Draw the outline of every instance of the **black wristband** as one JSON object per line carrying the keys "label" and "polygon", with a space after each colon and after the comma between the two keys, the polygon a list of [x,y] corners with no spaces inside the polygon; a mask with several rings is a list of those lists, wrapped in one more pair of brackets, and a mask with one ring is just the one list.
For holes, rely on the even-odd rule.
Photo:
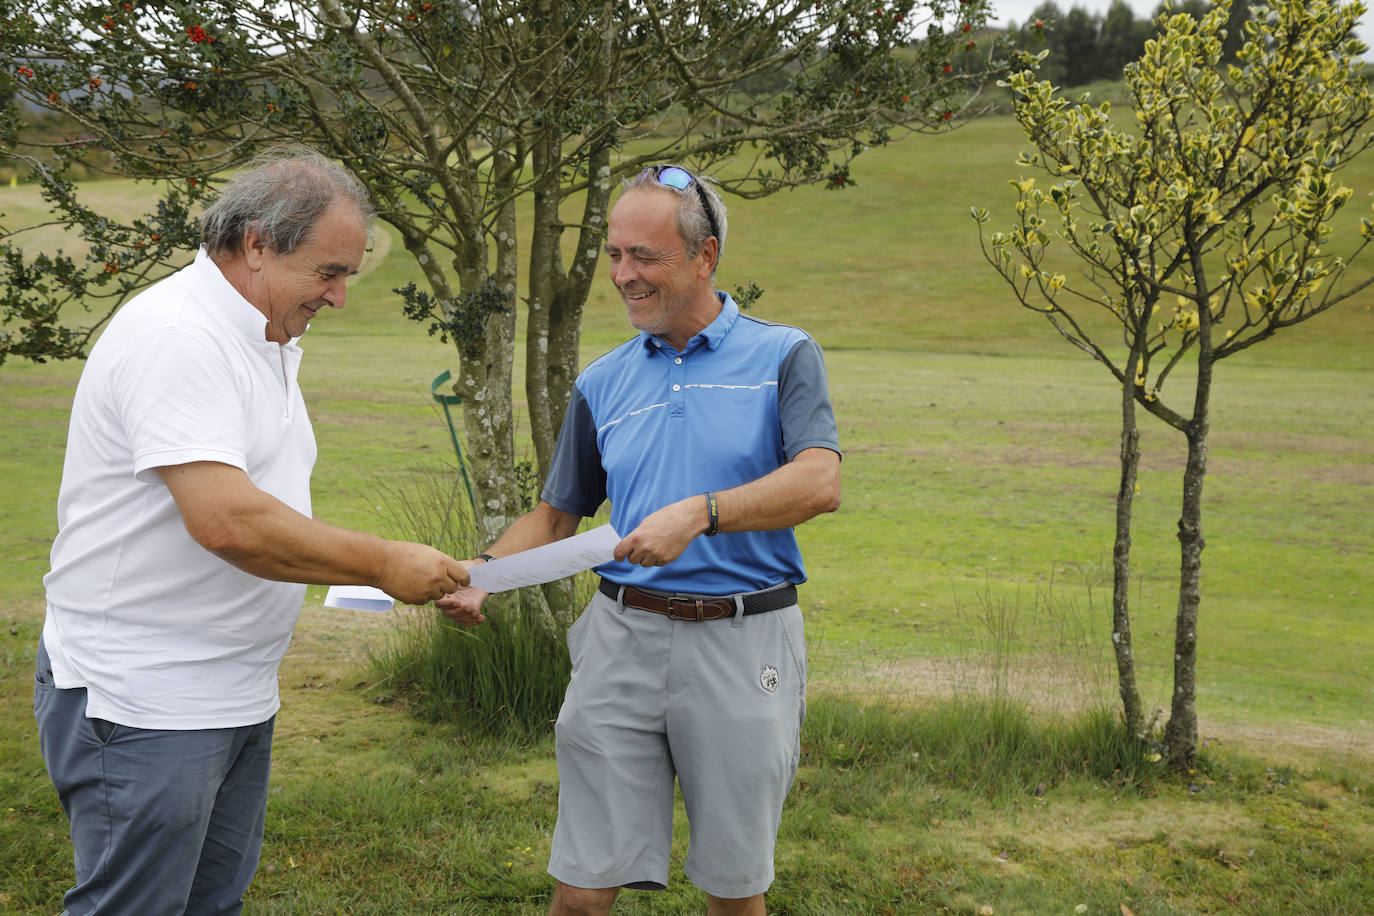
{"label": "black wristband", "polygon": [[718,505],[716,497],[713,492],[708,491],[704,495],[707,501],[709,520],[707,532],[705,532],[707,536],[712,536],[718,533],[719,527],[719,520]]}
{"label": "black wristband", "polygon": [[491,555],[487,553],[482,553],[477,555],[476,559],[481,559],[487,562],[497,559]]}

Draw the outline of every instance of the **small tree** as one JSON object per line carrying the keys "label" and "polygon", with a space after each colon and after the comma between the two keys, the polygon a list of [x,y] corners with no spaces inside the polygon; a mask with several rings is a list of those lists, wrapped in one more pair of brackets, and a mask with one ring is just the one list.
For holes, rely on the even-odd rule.
{"label": "small tree", "polygon": [[[1197,744],[1195,677],[1203,531],[1202,508],[1212,388],[1218,362],[1334,307],[1374,281],[1346,278],[1348,260],[1326,252],[1335,216],[1353,192],[1336,181],[1337,171],[1372,144],[1366,129],[1374,110],[1361,58],[1365,46],[1351,36],[1365,7],[1326,0],[1275,0],[1255,9],[1235,65],[1221,65],[1229,4],[1223,1],[1200,19],[1166,12],[1157,22],[1161,33],[1125,71],[1134,117],[1118,124],[1107,104],[1071,103],[1028,71],[1011,76],[1016,116],[1035,149],[1019,163],[1051,176],[1050,188],[1037,187],[1035,177],[1015,181],[1018,220],[1011,232],[986,234],[987,211],[975,210],[985,255],[1023,306],[1041,313],[1065,339],[1103,364],[1122,387],[1121,469],[1114,550],[1113,637],[1126,722],[1137,735],[1146,730],[1135,682],[1128,600],[1132,500],[1139,457],[1136,409],[1141,409],[1182,433],[1187,443],[1180,518],[1181,572],[1175,632],[1173,698],[1164,738],[1168,759],[1176,767],[1191,767]],[[1196,378],[1177,406],[1165,397],[1165,384],[1186,359],[1196,368]],[[1353,247],[1360,251],[1374,236],[1374,224],[1364,219]],[[1075,279],[1060,265],[1065,255],[1078,262]]]}
{"label": "small tree", "polygon": [[[224,175],[264,145],[287,140],[313,144],[345,163],[366,185],[416,265],[416,281],[396,291],[408,315],[457,347],[454,391],[460,395],[479,523],[490,538],[522,510],[511,386],[522,254],[517,243],[517,200],[531,201],[526,274],[526,397],[530,430],[542,480],[575,376],[582,311],[599,259],[610,199],[619,179],[658,161],[686,161],[748,198],[815,182],[837,189],[851,183],[848,163],[863,150],[915,131],[940,129],[977,95],[978,82],[946,65],[986,18],[985,1],[908,0],[892,5],[846,0],[610,2],[583,0],[329,0],[271,3],[75,0],[30,11],[16,0],[0,0],[0,65],[26,103],[62,112],[79,125],[80,136],[44,146],[24,146],[14,120],[0,120],[0,154],[26,161],[61,223],[82,236],[88,256],[19,250],[13,231],[0,231],[4,291],[0,303],[0,354],[35,359],[81,357],[93,333],[131,292],[185,258],[195,243],[194,215]],[[78,165],[160,182],[161,198],[149,214],[101,214],[87,208],[70,176]]]}

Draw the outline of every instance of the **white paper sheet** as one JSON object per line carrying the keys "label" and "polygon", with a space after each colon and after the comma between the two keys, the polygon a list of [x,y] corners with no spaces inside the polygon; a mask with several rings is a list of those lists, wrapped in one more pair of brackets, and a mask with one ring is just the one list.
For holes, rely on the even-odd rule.
{"label": "white paper sheet", "polygon": [[469,569],[472,587],[493,593],[556,580],[613,560],[613,550],[622,537],[608,524],[553,543],[474,566]]}
{"label": "white paper sheet", "polygon": [[343,608],[375,612],[389,611],[394,606],[394,600],[383,591],[369,586],[353,586],[330,586],[324,600],[324,606],[328,607]]}

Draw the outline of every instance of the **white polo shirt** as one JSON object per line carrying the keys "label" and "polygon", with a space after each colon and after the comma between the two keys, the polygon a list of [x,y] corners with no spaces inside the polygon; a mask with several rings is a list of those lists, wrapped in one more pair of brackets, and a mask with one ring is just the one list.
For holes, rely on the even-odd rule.
{"label": "white polo shirt", "polygon": [[305,585],[268,581],[241,571],[202,548],[190,537],[157,467],[212,460],[245,470],[255,485],[308,517],[311,513],[309,481],[316,455],[315,437],[296,381],[301,349],[265,340],[265,316],[239,294],[202,250],[190,265],[138,295],[119,310],[93,348],[76,391],[58,505],[59,528],[45,585],[49,604],[43,636],[58,688],[87,687],[87,716],[141,728],[186,729],[233,727],[264,722],[278,710],[277,669],[302,605]]}

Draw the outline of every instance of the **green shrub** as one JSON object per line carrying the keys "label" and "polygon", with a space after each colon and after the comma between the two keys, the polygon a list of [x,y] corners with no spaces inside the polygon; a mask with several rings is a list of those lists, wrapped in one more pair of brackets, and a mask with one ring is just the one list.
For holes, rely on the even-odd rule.
{"label": "green shrub", "polygon": [[384,648],[373,653],[374,667],[395,690],[414,703],[420,715],[431,720],[456,719],[481,733],[536,737],[547,732],[558,713],[570,675],[570,662],[562,628],[551,624],[541,604],[538,588],[506,598],[491,598],[487,604],[487,623],[473,628],[458,627],[436,612],[420,612],[393,631]]}
{"label": "green shrub", "polygon": [[[575,618],[576,613],[550,614],[547,601],[574,601],[579,610],[589,590],[584,582],[580,588],[544,590],[536,587],[490,597],[485,605],[487,623],[469,629],[454,624],[435,610],[423,611],[403,618],[382,647],[372,652],[373,669],[391,690],[414,704],[418,713],[429,720],[456,719],[475,731],[519,737],[535,737],[547,733],[558,712],[570,675],[570,662],[565,642],[566,628],[555,621]],[[379,484],[393,536],[429,543],[459,558],[474,556],[484,545],[473,519],[458,469],[418,469],[402,484]]]}

